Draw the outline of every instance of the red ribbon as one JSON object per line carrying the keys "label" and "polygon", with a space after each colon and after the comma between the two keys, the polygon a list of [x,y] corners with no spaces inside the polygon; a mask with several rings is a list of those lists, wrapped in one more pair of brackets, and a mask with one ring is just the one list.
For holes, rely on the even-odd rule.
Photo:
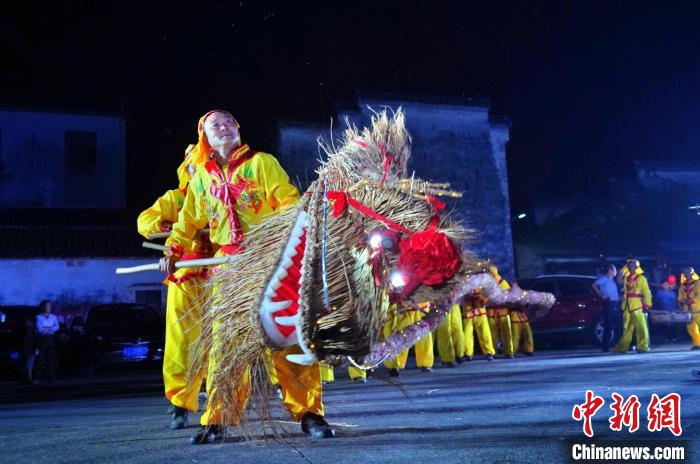
{"label": "red ribbon", "polygon": [[252,150],[248,150],[245,145],[232,152],[233,156],[242,149],[247,150],[236,158],[229,161],[226,175],[222,172],[217,163],[212,160],[208,161],[205,165],[207,172],[218,182],[212,182],[210,189],[211,195],[221,201],[227,209],[229,225],[231,230],[231,243],[236,244],[242,242],[243,236],[238,216],[233,207],[237,200],[245,185],[245,181],[239,178],[239,182],[234,184],[233,177],[235,170],[247,160],[257,153]]}
{"label": "red ribbon", "polygon": [[166,280],[176,284],[180,284],[189,280],[193,278],[201,278],[208,281],[209,276],[208,269],[203,269],[205,270],[194,272],[189,272],[185,274],[180,277],[174,277],[174,275],[168,275]]}
{"label": "red ribbon", "polygon": [[391,164],[394,160],[394,158],[391,154],[387,152],[383,143],[378,140],[377,145],[384,158],[383,176],[380,185],[383,187],[387,178],[389,168]]}
{"label": "red ribbon", "polygon": [[426,200],[434,207],[436,211],[442,211],[446,208],[446,204],[438,200],[433,196],[431,195],[427,195]]}
{"label": "red ribbon", "polygon": [[347,192],[339,191],[328,191],[327,195],[328,199],[333,201],[333,217],[336,218],[346,210],[348,206],[351,206],[362,213],[379,221],[391,228],[399,232],[409,234],[413,233],[409,229],[399,224],[394,222],[382,215],[364,205],[350,196]]}

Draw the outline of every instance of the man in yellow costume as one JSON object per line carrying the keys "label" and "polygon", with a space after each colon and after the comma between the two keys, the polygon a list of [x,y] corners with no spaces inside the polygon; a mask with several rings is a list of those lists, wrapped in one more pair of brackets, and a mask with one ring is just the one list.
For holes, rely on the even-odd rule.
{"label": "man in yellow costume", "polygon": [[443,364],[448,367],[455,367],[455,361],[461,363],[468,359],[468,355],[465,355],[465,337],[462,320],[462,312],[459,305],[454,305],[443,322],[438,328],[436,332],[438,353]]}
{"label": "man in yellow costume", "polygon": [[[418,308],[403,308],[399,309],[396,305],[391,305],[387,315],[387,322],[384,327],[384,335],[387,336],[399,332],[409,326],[420,321],[426,315],[428,308],[427,304],[423,304]],[[434,362],[433,342],[432,333],[430,333],[413,346],[414,348],[417,367],[423,372],[431,372]],[[400,377],[400,370],[405,368],[408,356],[408,348],[397,355],[391,360],[384,363],[389,370],[390,377]]]}
{"label": "man in yellow costume", "polygon": [[627,314],[623,319],[623,335],[613,349],[614,352],[625,353],[628,351],[633,335],[636,339],[636,349],[637,353],[644,353],[649,351],[649,336],[647,322],[644,311],[650,309],[652,305],[652,299],[647,280],[637,260],[633,259],[627,261],[626,267],[628,271],[624,277],[623,284],[623,291],[622,312]]}
{"label": "man in yellow costume", "polygon": [[[201,376],[193,382],[187,383],[190,348],[200,335],[199,304],[203,295],[203,284],[207,277],[207,270],[203,268],[184,268],[169,276],[164,282],[167,286],[165,349],[163,363],[163,375],[166,397],[174,407],[173,417],[169,425],[171,429],[182,429],[187,425],[188,411],[197,411]],[[185,159],[177,171],[179,179],[178,189],[169,190],[158,199],[154,204],[139,215],[137,221],[138,232],[147,239],[152,233],[169,231],[172,224],[177,221],[178,214],[183,204],[189,180],[195,169],[190,146],[185,155]],[[181,256],[182,260],[207,258],[212,256],[212,248],[207,236],[195,236],[188,247],[189,251]]]}
{"label": "man in yellow costume", "polygon": [[[301,198],[298,191],[276,159],[270,154],[255,151],[240,142],[239,124],[229,112],[214,109],[201,117],[198,126],[199,141],[191,153],[195,158],[205,160],[193,176],[177,221],[172,227],[171,252],[162,262],[162,266],[171,274],[199,229],[209,226],[211,243],[218,247],[217,256],[231,255],[240,252],[244,236],[251,228],[287,207],[293,206]],[[315,438],[332,438],[336,433],[324,419],[319,365],[304,366],[288,362],[285,355],[302,352],[298,345],[271,353],[282,393],[284,403],[294,419],[301,422],[301,430]],[[211,391],[206,410],[200,420],[202,428],[191,440],[192,444],[212,443],[223,439],[226,425],[236,425],[243,412],[242,408],[227,424],[221,423],[221,404],[213,404]],[[208,361],[207,388],[213,384],[209,381],[218,373],[216,360],[211,351]],[[250,385],[240,385],[238,404],[246,404]]]}
{"label": "man in yellow costume", "polygon": [[[523,309],[517,308],[511,308],[510,313],[513,350],[514,354],[519,352],[522,344],[522,353],[528,356],[533,356],[534,352],[534,339],[527,313]],[[518,286],[515,281],[512,286]]]}
{"label": "man in yellow costume", "polygon": [[[500,340],[502,346],[502,350],[505,357],[514,358],[511,322],[508,308],[489,308],[487,314],[492,338],[493,346],[497,347]],[[492,275],[497,282],[501,290],[506,291],[510,289],[508,282],[500,275],[496,266],[491,266],[490,271]]]}
{"label": "man in yellow costume", "polygon": [[696,350],[700,348],[700,276],[696,273],[692,267],[685,267],[681,275],[681,283],[678,293],[678,300],[681,310],[687,312],[694,312],[691,316],[690,322],[687,326],[687,330],[691,338],[692,344],[692,349]]}
{"label": "man in yellow costume", "polygon": [[479,292],[466,298],[462,307],[464,320],[463,321],[465,340],[465,348],[467,359],[471,360],[474,355],[474,336],[476,332],[480,348],[485,357],[488,361],[492,361],[496,352],[493,344],[487,311],[485,305],[487,300],[483,293]]}

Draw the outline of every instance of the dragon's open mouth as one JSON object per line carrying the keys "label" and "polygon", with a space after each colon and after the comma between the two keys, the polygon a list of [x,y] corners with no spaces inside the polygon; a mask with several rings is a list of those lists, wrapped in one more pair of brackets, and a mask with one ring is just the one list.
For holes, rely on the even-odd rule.
{"label": "dragon's open mouth", "polygon": [[298,216],[278,264],[267,286],[259,309],[262,325],[268,337],[278,348],[282,348],[298,344],[306,354],[302,355],[289,355],[290,359],[298,363],[309,364],[315,361],[315,355],[306,347],[301,335],[300,314],[300,291],[303,279],[303,260],[306,244],[306,235],[309,217],[303,210]]}

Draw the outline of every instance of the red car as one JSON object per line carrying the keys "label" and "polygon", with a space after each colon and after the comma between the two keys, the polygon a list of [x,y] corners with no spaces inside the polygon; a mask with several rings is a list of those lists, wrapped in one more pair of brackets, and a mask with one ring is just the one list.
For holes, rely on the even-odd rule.
{"label": "red car", "polygon": [[[592,283],[597,279],[593,276],[575,275],[544,275],[533,279],[518,281],[522,289],[553,293],[557,300],[554,306],[548,311],[533,311],[528,315],[535,339],[548,342],[559,347],[577,343],[592,343],[601,347],[603,334],[602,316],[603,300],[598,297],[592,288]],[[666,338],[669,333],[677,333],[688,321],[689,314],[673,311],[666,311],[652,310],[648,315],[650,335],[655,339]],[[613,332],[612,337],[617,337]]]}

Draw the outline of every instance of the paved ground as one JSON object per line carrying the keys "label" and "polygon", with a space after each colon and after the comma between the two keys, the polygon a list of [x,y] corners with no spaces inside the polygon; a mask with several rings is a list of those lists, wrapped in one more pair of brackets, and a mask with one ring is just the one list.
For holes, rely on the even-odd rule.
{"label": "paved ground", "polygon": [[[225,444],[193,447],[187,441],[197,428],[175,431],[167,429],[166,401],[154,391],[154,378],[146,376],[125,383],[131,386],[124,390],[116,377],[108,382],[118,387],[110,391],[105,383],[94,379],[107,397],[76,400],[47,401],[3,406],[0,411],[0,463],[175,463],[339,463],[385,462],[390,463],[553,463],[566,461],[562,443],[566,438],[582,438],[581,425],[570,418],[573,404],[583,402],[586,388],[605,398],[606,405],[593,421],[596,438],[623,439],[630,436],[608,430],[610,394],[614,391],[626,396],[637,393],[642,403],[642,430],[646,423],[646,407],[650,394],[676,392],[682,395],[683,438],[695,441],[700,437],[700,381],[690,377],[689,370],[700,367],[700,351],[689,351],[685,345],[665,346],[647,355],[603,355],[592,349],[539,353],[535,358],[471,362],[454,369],[438,368],[431,374],[408,369],[400,379],[408,398],[397,388],[372,378],[366,385],[354,384],[343,378],[328,386],[324,395],[328,419],[338,427],[337,439],[314,441],[301,434],[296,424],[289,424],[288,443],[255,441],[242,442],[234,429]],[[632,438],[672,438],[668,432],[650,434],[646,430],[637,432]],[[53,387],[56,396],[66,395],[76,386],[58,384]],[[700,457],[690,456],[688,462],[700,462]],[[137,392],[140,384],[145,393]]]}

